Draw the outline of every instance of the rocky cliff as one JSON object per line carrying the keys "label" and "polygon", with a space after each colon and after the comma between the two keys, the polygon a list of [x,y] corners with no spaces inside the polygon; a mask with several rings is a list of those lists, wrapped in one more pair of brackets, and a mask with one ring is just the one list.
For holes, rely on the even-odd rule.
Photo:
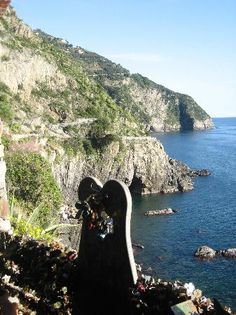
{"label": "rocky cliff", "polygon": [[51,37],[47,39],[56,43],[62,47],[67,47],[71,52],[81,63],[89,75],[96,81],[101,84],[110,96],[123,108],[127,109],[136,117],[140,120],[148,131],[160,131],[197,130],[203,130],[213,127],[213,123],[209,115],[188,95],[177,93],[148,79],[139,74],[132,74],[126,69],[95,53],[90,52],[80,47],[74,48],[68,47],[68,44],[62,44],[56,39]]}
{"label": "rocky cliff", "polygon": [[58,163],[58,154],[51,154],[46,158],[51,159],[55,176],[67,201],[76,200],[77,196],[77,189],[80,182],[85,176],[93,176],[97,177],[104,183],[109,179],[118,179],[123,181],[129,186],[131,191],[139,194],[154,193],[168,193],[191,190],[193,186],[188,167],[180,162],[169,158],[160,142],[153,138],[149,137],[127,137],[117,141],[113,141],[102,150],[99,155],[78,155],[69,158],[60,150],[60,163]]}
{"label": "rocky cliff", "polygon": [[34,32],[17,17],[12,8],[0,20],[0,116],[5,122],[5,136],[9,142],[7,146],[9,152],[20,150],[37,152],[43,155],[50,161],[56,178],[67,201],[75,200],[79,181],[86,176],[96,176],[104,182],[111,178],[116,178],[126,182],[132,191],[139,193],[151,193],[183,191],[193,189],[188,167],[177,161],[170,159],[159,142],[152,138],[144,136],[147,130],[172,130],[201,128],[210,126],[210,118],[190,97],[175,93],[146,79],[139,75],[132,75],[126,70],[102,57],[79,48],[74,48],[65,41],[51,37],[39,31]]}
{"label": "rocky cliff", "polygon": [[[145,78],[138,74],[130,74],[129,71],[105,58],[94,53],[87,51],[80,47],[74,47],[64,40],[50,36],[38,30],[34,31],[18,19],[13,9],[8,9],[7,13],[0,18],[0,92],[4,91],[4,98],[5,108],[0,110],[4,119],[13,124],[18,122],[31,129],[35,127],[31,121],[41,117],[40,127],[43,123],[73,122],[82,118],[90,118],[97,119],[97,123],[87,129],[87,133],[121,133],[125,135],[141,135],[150,130],[159,131],[182,130],[203,129],[213,127],[212,121],[205,111],[189,96],[174,92]],[[6,107],[10,101],[11,108]]]}
{"label": "rocky cliff", "polygon": [[[87,124],[87,134],[97,135],[109,133],[120,133],[132,135],[139,135],[143,133],[141,125],[139,121],[135,121],[135,117],[126,110],[117,105],[111,97],[107,94],[105,90],[86,74],[80,63],[70,54],[66,51],[51,43],[42,38],[39,34],[34,32],[20,20],[16,16],[13,9],[7,11],[6,15],[0,17],[0,96],[1,100],[0,113],[3,120],[14,130],[31,132],[39,129],[46,128],[48,124],[55,124],[59,122],[72,123],[85,118],[93,119],[94,125]],[[80,129],[77,127],[76,133],[80,133]]]}

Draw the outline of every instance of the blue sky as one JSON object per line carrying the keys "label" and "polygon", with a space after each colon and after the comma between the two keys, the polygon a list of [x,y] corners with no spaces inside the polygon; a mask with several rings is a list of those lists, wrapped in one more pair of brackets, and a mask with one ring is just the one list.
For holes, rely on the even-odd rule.
{"label": "blue sky", "polygon": [[212,117],[236,116],[236,0],[230,0],[12,0],[12,4],[20,17],[28,24],[34,28],[39,28],[52,35],[66,39],[71,43],[96,52],[122,65],[134,73],[138,72],[160,84],[176,91],[191,95]]}

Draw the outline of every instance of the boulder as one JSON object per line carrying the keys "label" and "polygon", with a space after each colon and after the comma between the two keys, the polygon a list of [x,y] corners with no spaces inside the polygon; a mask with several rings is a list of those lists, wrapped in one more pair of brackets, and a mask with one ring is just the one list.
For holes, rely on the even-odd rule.
{"label": "boulder", "polygon": [[221,255],[224,257],[228,258],[232,258],[236,259],[236,248],[228,248],[230,249],[223,250],[221,251]]}
{"label": "boulder", "polygon": [[174,214],[178,211],[175,210],[170,208],[165,208],[167,209],[155,210],[150,210],[145,212],[144,214],[147,216],[165,215],[169,215]]}
{"label": "boulder", "polygon": [[211,174],[209,170],[205,169],[201,169],[199,170],[190,170],[189,174],[191,177],[202,176],[210,176]]}
{"label": "boulder", "polygon": [[216,251],[213,249],[205,245],[200,247],[199,247],[195,253],[194,256],[204,259],[211,259],[215,257],[216,255]]}
{"label": "boulder", "polygon": [[236,259],[236,248],[232,248],[220,250],[215,250],[207,246],[202,246],[198,248],[195,253],[194,256],[197,257],[204,259],[211,259],[217,257],[215,256],[221,257],[233,259]]}

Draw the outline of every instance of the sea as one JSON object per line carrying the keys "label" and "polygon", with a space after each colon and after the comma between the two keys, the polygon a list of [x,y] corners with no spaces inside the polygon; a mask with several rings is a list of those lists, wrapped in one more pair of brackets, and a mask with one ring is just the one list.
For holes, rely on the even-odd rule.
{"label": "sea", "polygon": [[[207,245],[214,249],[236,248],[236,118],[217,118],[213,120],[216,128],[204,131],[194,131],[163,134],[159,133],[151,135],[162,142],[167,153],[170,157],[181,160],[193,169],[209,169],[212,176],[204,177],[198,177],[194,179],[194,190],[189,192],[170,194],[158,194],[139,196],[133,196],[132,229],[132,241],[144,245],[144,249],[136,253],[135,258],[136,262],[142,264],[144,269],[151,269],[155,277],[167,280],[179,280],[183,282],[193,282],[196,287],[201,289],[206,297],[216,298],[224,305],[229,306],[236,311],[236,260],[231,259],[216,258],[210,261],[202,261],[193,256],[198,246]],[[168,208],[180,209],[178,213],[170,216],[149,217],[143,216],[146,210]]]}

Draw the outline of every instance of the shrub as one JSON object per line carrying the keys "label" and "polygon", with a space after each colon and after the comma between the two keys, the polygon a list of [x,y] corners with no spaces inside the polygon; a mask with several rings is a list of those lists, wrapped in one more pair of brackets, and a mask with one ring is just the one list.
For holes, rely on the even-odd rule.
{"label": "shrub", "polygon": [[1,60],[2,62],[6,62],[10,60],[9,56],[5,55],[3,55],[2,57],[1,55]]}
{"label": "shrub", "polygon": [[97,152],[103,153],[109,145],[113,142],[119,142],[119,146],[122,142],[121,138],[117,135],[112,134],[108,134],[102,137],[95,137],[91,139],[92,147],[97,150]]}
{"label": "shrub", "polygon": [[90,136],[93,138],[101,138],[105,136],[111,129],[112,128],[112,124],[109,118],[107,117],[101,117],[99,118],[91,124],[91,129]]}
{"label": "shrub", "polygon": [[10,90],[8,86],[4,83],[0,81],[0,92],[2,92],[10,94]]}
{"label": "shrub", "polygon": [[46,241],[50,243],[56,240],[59,234],[60,229],[62,228],[75,226],[76,225],[63,223],[61,225],[59,222],[59,217],[56,217],[46,223],[43,227],[39,225],[40,221],[39,223],[41,205],[34,209],[32,213],[26,217],[24,211],[21,211],[15,204],[14,196],[11,197],[10,216],[10,221],[13,228],[14,235],[19,236],[27,236],[35,239],[40,240]]}
{"label": "shrub", "polygon": [[40,205],[39,225],[42,225],[54,216],[62,201],[61,194],[52,173],[49,163],[42,157],[38,154],[33,152],[14,152],[6,156],[7,170],[6,178],[8,185],[9,193],[14,195],[17,201],[30,212]]}
{"label": "shrub", "polygon": [[84,139],[83,142],[83,147],[87,155],[92,155],[96,154],[96,151],[92,144],[90,139]]}
{"label": "shrub", "polygon": [[24,219],[20,218],[22,219],[17,220],[17,219],[13,217],[11,220],[12,227],[14,228],[14,235],[19,236],[28,235],[26,236],[31,237],[37,240],[46,240],[50,242],[54,241],[53,240],[53,235],[46,233],[44,229],[39,226],[35,226],[29,223]]}
{"label": "shrub", "polygon": [[10,125],[11,132],[12,131],[14,133],[19,133],[21,129],[21,124],[18,122],[16,122]]}
{"label": "shrub", "polygon": [[1,137],[1,142],[4,146],[5,150],[8,150],[10,148],[11,140],[10,136],[5,134],[4,133]]}
{"label": "shrub", "polygon": [[13,113],[9,103],[8,96],[4,94],[3,94],[1,95],[0,96],[0,116],[5,122],[10,123],[12,121],[13,117]]}
{"label": "shrub", "polygon": [[73,138],[65,139],[62,143],[62,145],[65,151],[68,156],[75,156],[79,153],[78,152],[84,153],[84,149],[82,139],[81,141],[80,137],[71,137]]}

